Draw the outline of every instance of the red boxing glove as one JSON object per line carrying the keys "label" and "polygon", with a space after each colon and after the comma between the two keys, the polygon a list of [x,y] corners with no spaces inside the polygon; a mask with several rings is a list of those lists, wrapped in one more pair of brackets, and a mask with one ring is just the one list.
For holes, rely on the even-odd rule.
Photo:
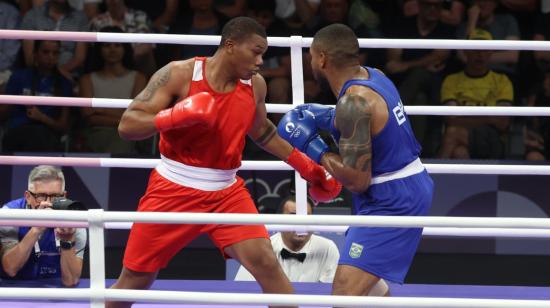
{"label": "red boxing glove", "polygon": [[188,97],[177,103],[171,108],[160,111],[155,117],[154,122],[156,127],[159,132],[162,132],[176,128],[191,126],[197,124],[202,124],[208,127],[212,127],[215,121],[215,117],[213,113],[215,101],[212,95],[206,92],[201,92]]}
{"label": "red boxing glove", "polygon": [[294,148],[286,162],[297,171],[298,171],[303,178],[310,183],[309,194],[315,202],[327,202],[334,199],[341,192],[342,186],[336,179],[325,170],[325,168],[315,163],[313,160],[303,153]]}
{"label": "red boxing glove", "polygon": [[310,158],[306,155],[295,148],[294,148],[286,162],[292,167],[308,182],[314,184],[320,184],[324,181],[326,181],[325,169],[321,166],[316,163]]}
{"label": "red boxing glove", "polygon": [[332,200],[337,197],[340,193],[342,189],[342,185],[333,177],[329,173],[325,171],[326,173],[326,180],[320,184],[313,184],[309,187],[308,192],[312,199],[316,202],[327,202]]}

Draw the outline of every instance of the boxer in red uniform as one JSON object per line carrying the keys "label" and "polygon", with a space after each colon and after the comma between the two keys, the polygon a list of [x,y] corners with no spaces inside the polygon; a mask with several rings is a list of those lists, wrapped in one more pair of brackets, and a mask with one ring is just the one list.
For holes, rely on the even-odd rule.
{"label": "boxer in red uniform", "polygon": [[[122,117],[118,131],[124,139],[141,140],[160,132],[161,163],[152,171],[147,189],[138,206],[138,211],[157,212],[258,213],[242,179],[235,175],[241,163],[246,134],[264,149],[285,161],[299,172],[310,184],[310,195],[320,200],[333,199],[339,192],[342,186],[327,174],[324,169],[277,135],[275,126],[267,119],[265,106],[266,82],[257,72],[262,64],[262,56],[267,48],[265,29],[252,19],[238,16],[223,26],[221,44],[214,56],[208,58],[200,57],[170,63],[155,73],[146,88],[135,98]],[[165,267],[175,254],[201,233],[207,233],[224,256],[236,258],[256,279],[265,293],[293,293],[293,289],[273,253],[265,227],[257,225],[210,225],[133,224],[124,256],[123,269],[113,288],[128,289],[148,289],[155,279],[159,270]],[[130,307],[130,302],[109,302],[107,307]]]}

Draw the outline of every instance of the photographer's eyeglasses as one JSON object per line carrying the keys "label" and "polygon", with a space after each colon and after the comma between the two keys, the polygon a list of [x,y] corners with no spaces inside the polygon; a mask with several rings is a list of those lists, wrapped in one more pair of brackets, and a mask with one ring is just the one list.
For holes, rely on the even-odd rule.
{"label": "photographer's eyeglasses", "polygon": [[38,193],[34,193],[28,190],[26,191],[38,202],[47,201],[45,200],[50,200],[50,201],[54,198],[58,198],[66,196],[62,193],[63,194],[52,194]]}

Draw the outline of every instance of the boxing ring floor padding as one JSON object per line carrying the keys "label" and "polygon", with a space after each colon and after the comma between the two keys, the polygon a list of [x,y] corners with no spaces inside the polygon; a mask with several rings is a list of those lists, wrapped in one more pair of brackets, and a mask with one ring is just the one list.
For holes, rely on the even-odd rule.
{"label": "boxing ring floor padding", "polygon": [[[517,299],[550,300],[550,287],[504,286],[444,285],[412,284],[390,284],[391,291],[393,296],[404,297],[439,297],[462,298],[499,299]],[[244,282],[205,280],[158,280],[153,284],[152,289],[161,290],[203,292],[260,293],[260,288],[256,282]],[[73,307],[78,308],[89,307],[89,303],[85,302],[55,301],[26,301],[0,300],[0,307],[27,308],[35,308],[39,307],[50,308],[68,308]],[[319,283],[293,283],[297,294],[305,294],[326,295],[330,294],[331,285]],[[155,308],[178,307],[215,308],[228,307],[228,305],[166,304],[138,303],[133,306],[143,308],[148,307]],[[52,286],[52,284],[45,284],[29,283],[23,284],[3,281],[0,285],[4,287],[45,287]],[[78,287],[83,288],[89,287],[89,280],[82,280]],[[115,280],[107,280],[106,286],[113,284]],[[246,307],[266,307],[264,306],[242,306]]]}

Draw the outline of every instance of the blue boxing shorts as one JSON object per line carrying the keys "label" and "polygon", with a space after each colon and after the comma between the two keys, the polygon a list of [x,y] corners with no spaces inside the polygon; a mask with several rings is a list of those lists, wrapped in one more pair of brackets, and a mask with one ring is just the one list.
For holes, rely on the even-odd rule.
{"label": "blue boxing shorts", "polygon": [[[353,266],[379,277],[397,283],[403,283],[416,251],[422,235],[422,228],[390,228],[368,227],[350,227],[346,234],[346,241],[341,250],[339,264]],[[365,193],[353,195],[353,203],[357,215],[410,216],[427,216],[432,202],[433,190],[433,181],[425,170],[419,173],[403,178],[393,180],[378,184],[372,184]]]}

